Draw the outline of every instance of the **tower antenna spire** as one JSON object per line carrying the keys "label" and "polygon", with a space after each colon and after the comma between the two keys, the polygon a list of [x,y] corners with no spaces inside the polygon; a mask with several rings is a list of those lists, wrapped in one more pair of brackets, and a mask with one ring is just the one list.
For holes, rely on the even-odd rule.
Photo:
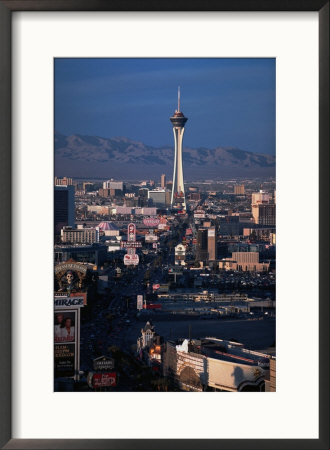
{"label": "tower antenna spire", "polygon": [[178,86],[178,112],[180,112],[180,86]]}

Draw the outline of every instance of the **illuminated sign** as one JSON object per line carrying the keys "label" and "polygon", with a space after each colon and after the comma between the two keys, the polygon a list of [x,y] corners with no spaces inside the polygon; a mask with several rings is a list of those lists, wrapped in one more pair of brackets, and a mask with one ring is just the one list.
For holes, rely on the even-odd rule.
{"label": "illuminated sign", "polygon": [[127,254],[125,255],[124,256],[124,265],[138,265],[139,263],[139,256],[136,254]]}
{"label": "illuminated sign", "polygon": [[60,308],[61,308],[83,307],[85,305],[85,301],[84,297],[59,297],[55,296],[54,301],[54,305],[55,309]]}
{"label": "illuminated sign", "polygon": [[134,223],[130,223],[128,226],[128,241],[135,241],[136,239],[136,227]]}
{"label": "illuminated sign", "polygon": [[116,386],[116,372],[112,372],[108,373],[97,373],[93,375],[92,382],[93,387],[103,387]]}
{"label": "illuminated sign", "polygon": [[143,295],[137,295],[137,308],[138,310],[142,310],[143,308]]}
{"label": "illuminated sign", "polygon": [[145,218],[143,221],[144,225],[145,225],[149,227],[156,227],[160,222],[161,221],[157,218]]}
{"label": "illuminated sign", "polygon": [[87,267],[84,265],[78,263],[68,262],[66,263],[62,263],[55,266],[55,274],[57,274],[64,271],[75,271],[80,272],[86,274],[87,270]]}
{"label": "illuminated sign", "polygon": [[120,247],[123,248],[138,248],[142,247],[142,243],[138,241],[121,241],[120,243]]}
{"label": "illuminated sign", "polygon": [[114,367],[114,360],[115,359],[104,356],[102,356],[93,360],[93,366],[94,370],[112,370]]}

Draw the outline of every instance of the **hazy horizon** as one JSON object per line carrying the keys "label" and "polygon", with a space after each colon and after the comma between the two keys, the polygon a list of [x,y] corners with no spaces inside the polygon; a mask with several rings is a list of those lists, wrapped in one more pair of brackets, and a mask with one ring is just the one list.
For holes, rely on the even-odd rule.
{"label": "hazy horizon", "polygon": [[172,126],[169,119],[177,107],[177,87],[181,85],[181,109],[188,118],[184,140],[184,147],[195,148],[211,148],[222,147],[237,148],[253,153],[275,155],[275,59],[271,58],[62,58],[55,58],[55,130],[66,136],[77,134],[87,136],[99,136],[107,139],[122,136],[158,148],[173,146]]}

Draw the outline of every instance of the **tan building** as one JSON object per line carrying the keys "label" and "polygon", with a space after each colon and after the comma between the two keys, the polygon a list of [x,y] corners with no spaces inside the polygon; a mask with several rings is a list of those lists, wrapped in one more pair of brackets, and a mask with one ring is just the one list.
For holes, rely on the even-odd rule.
{"label": "tan building", "polygon": [[61,231],[61,239],[62,243],[66,243],[77,244],[75,243],[84,244],[91,244],[99,242],[99,228],[82,228],[74,229],[70,227],[64,227]]}
{"label": "tan building", "polygon": [[[275,227],[271,228],[272,227],[265,228],[259,227],[261,228],[243,228],[243,237],[247,237],[251,239],[255,239],[269,242],[274,245],[275,245],[275,240],[274,242],[275,236]],[[274,238],[271,236],[274,235]]]}
{"label": "tan building", "polygon": [[124,187],[124,183],[122,182],[112,180],[108,180],[108,181],[103,182],[103,189],[110,189],[123,191]]}
{"label": "tan building", "polygon": [[231,258],[226,258],[222,259],[219,263],[219,268],[227,271],[230,270],[240,271],[259,272],[264,272],[269,270],[270,263],[268,262],[259,263],[259,252],[233,252]]}
{"label": "tan building", "polygon": [[100,194],[98,195],[105,198],[110,197],[111,193],[110,191],[111,191],[110,189],[106,188],[103,188],[99,189],[98,193]]}
{"label": "tan building", "polygon": [[201,198],[199,193],[191,192],[190,194],[189,192],[188,198],[193,201],[200,201]]}
{"label": "tan building", "polygon": [[234,185],[234,194],[237,195],[245,195],[245,186],[243,185]]}
{"label": "tan building", "polygon": [[233,252],[232,254],[232,258],[238,263],[240,264],[259,263],[259,253],[257,252]]}
{"label": "tan building", "polygon": [[259,192],[252,194],[251,206],[254,223],[262,225],[275,225],[275,205],[269,203],[273,200],[270,194],[264,191],[260,190]]}
{"label": "tan building", "polygon": [[171,191],[167,190],[165,192],[165,202],[166,206],[169,206],[171,203]]}
{"label": "tan building", "polygon": [[163,174],[161,176],[161,188],[164,189],[166,188],[166,176],[167,175]]}
{"label": "tan building", "polygon": [[255,223],[261,225],[266,225],[275,226],[276,222],[276,205],[274,204],[258,204],[252,206],[252,213],[254,220]]}
{"label": "tan building", "polygon": [[97,214],[98,215],[102,216],[106,216],[114,213],[114,208],[108,206],[98,205],[88,205],[87,208],[88,212]]}
{"label": "tan building", "polygon": [[209,337],[202,339],[185,339],[180,346],[168,341],[166,347],[166,352],[164,356],[164,375],[170,377],[179,388],[184,391],[203,391],[207,390],[236,392],[249,391],[259,392],[264,390],[264,382],[265,378],[269,377],[269,355],[258,352],[245,349],[243,345],[244,344]]}
{"label": "tan building", "polygon": [[73,185],[73,181],[72,178],[65,177],[61,178],[55,177],[55,185],[57,186],[61,185],[64,186]]}
{"label": "tan building", "polygon": [[251,204],[253,205],[266,203],[267,205],[271,199],[271,195],[268,193],[262,190],[258,191],[260,192],[252,193],[252,199]]}
{"label": "tan building", "polygon": [[271,359],[270,360],[270,368],[269,375],[266,377],[265,382],[265,391],[268,392],[276,392],[276,360],[277,359],[273,358]]}
{"label": "tan building", "polygon": [[207,229],[208,237],[208,242],[207,240],[208,246],[208,259],[209,261],[213,261],[217,259],[217,236],[215,227],[211,227]]}

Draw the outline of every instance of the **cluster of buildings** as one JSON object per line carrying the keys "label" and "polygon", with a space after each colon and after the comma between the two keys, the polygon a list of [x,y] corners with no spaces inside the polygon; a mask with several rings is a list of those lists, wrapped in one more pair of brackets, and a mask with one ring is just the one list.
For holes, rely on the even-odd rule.
{"label": "cluster of buildings", "polygon": [[[142,296],[147,310],[147,294],[163,302],[165,313],[175,314],[226,316],[233,314],[253,315],[258,310],[275,313],[275,300],[265,296],[257,300],[249,297],[244,290],[262,289],[274,291],[276,228],[276,193],[273,180],[261,184],[238,180],[232,180],[218,184],[211,181],[191,184],[184,183],[182,150],[183,136],[187,119],[181,111],[179,91],[177,109],[170,119],[173,126],[174,140],[174,164],[172,181],[167,182],[166,175],[162,174],[159,181],[147,180],[130,183],[111,179],[107,180],[86,181],[55,177],[54,196],[54,219],[55,307],[58,313],[56,318],[66,315],[80,332],[80,315],[88,300],[109,294],[112,284],[125,273],[125,265],[142,265],[145,273],[146,286]],[[151,321],[147,321],[137,341],[137,356],[146,362],[175,389],[190,391],[275,391],[275,358],[270,355],[246,349],[243,344],[214,337],[206,337],[198,339],[165,340],[157,334]],[[58,374],[65,363],[64,350],[74,354],[67,373],[77,372],[79,364],[80,343],[76,333],[74,343],[56,343]],[[154,257],[161,283],[150,276],[150,262],[141,264],[147,255]],[[135,230],[130,236],[130,227]],[[78,297],[81,304],[77,306]]]}
{"label": "cluster of buildings", "polygon": [[179,390],[199,392],[204,391],[225,391],[232,392],[257,391],[275,391],[276,385],[275,359],[272,355],[246,349],[241,343],[210,337],[199,339],[184,339],[177,341],[170,340],[165,342],[163,338],[157,334],[151,321],[148,321],[141,330],[141,335],[137,341],[137,353],[139,358],[143,359],[157,372],[167,379],[172,388]]}

